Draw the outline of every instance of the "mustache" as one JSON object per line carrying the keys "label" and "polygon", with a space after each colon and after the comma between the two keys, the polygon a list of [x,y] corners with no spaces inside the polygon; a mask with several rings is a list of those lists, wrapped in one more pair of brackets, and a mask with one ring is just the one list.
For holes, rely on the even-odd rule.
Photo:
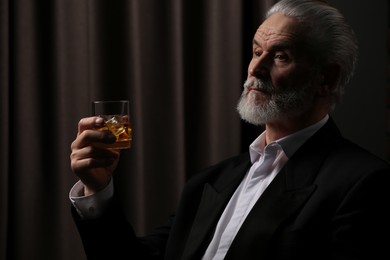
{"label": "mustache", "polygon": [[252,77],[247,79],[244,84],[244,89],[248,91],[251,89],[253,89],[261,91],[265,93],[271,94],[274,92],[274,88],[272,84],[269,82],[265,82],[257,78]]}

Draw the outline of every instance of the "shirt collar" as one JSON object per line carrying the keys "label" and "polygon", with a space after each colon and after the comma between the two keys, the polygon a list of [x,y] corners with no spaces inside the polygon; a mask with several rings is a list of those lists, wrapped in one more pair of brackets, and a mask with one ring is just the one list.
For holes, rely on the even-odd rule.
{"label": "shirt collar", "polygon": [[[310,126],[298,131],[294,133],[279,139],[267,145],[268,146],[272,146],[276,145],[281,147],[288,158],[290,158],[303,143],[308,139],[326,123],[329,118],[329,115],[327,115],[318,122]],[[253,163],[260,158],[261,155],[263,154],[266,147],[265,142],[265,130],[260,135],[260,136],[255,139],[249,147],[249,151],[252,164]]]}

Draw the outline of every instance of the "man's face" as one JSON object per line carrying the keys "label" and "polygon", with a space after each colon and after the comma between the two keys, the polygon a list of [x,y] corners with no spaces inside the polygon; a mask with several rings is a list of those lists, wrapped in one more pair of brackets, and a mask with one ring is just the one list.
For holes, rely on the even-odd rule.
{"label": "man's face", "polygon": [[285,117],[298,116],[311,107],[313,103],[316,90],[315,84],[318,80],[315,73],[315,70],[309,60],[307,48],[305,48],[305,39],[301,26],[295,19],[276,13],[268,18],[258,29],[255,34],[253,41],[253,56],[248,68],[248,78],[244,85],[244,89],[238,105],[238,111],[243,119],[253,124],[258,125],[276,121]]}

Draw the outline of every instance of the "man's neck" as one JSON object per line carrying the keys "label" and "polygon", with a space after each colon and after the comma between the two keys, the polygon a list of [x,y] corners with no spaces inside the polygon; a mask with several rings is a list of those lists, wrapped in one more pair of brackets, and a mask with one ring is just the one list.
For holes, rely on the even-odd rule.
{"label": "man's neck", "polygon": [[270,122],[265,125],[266,135],[265,139],[267,144],[301,130],[314,124],[318,122],[326,116],[327,112],[325,113],[320,113],[317,115],[308,117],[304,115],[290,118],[286,118],[281,120],[277,120]]}

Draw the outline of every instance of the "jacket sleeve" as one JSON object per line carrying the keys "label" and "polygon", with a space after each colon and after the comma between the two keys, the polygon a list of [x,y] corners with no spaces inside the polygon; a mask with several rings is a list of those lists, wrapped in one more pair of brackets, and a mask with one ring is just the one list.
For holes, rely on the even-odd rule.
{"label": "jacket sleeve", "polygon": [[150,235],[143,237],[137,237],[133,228],[127,220],[125,215],[120,206],[118,201],[114,199],[113,202],[102,216],[96,219],[85,220],[80,218],[75,208],[72,205],[72,215],[81,238],[86,256],[88,260],[103,259],[143,259],[147,260],[164,259],[165,248],[170,229],[170,221],[165,225],[157,229]]}

